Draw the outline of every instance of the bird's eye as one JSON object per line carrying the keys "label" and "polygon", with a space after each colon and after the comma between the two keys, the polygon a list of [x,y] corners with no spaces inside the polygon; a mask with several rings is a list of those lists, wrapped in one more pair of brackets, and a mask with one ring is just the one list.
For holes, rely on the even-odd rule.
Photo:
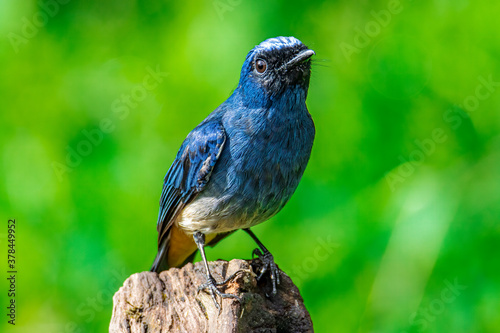
{"label": "bird's eye", "polygon": [[257,59],[255,65],[256,71],[260,74],[264,73],[266,71],[267,67],[267,63],[266,61],[262,59]]}

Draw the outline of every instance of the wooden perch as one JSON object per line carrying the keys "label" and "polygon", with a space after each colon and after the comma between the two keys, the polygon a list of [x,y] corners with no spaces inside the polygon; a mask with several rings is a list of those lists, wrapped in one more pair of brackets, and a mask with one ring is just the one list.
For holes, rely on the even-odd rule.
{"label": "wooden perch", "polygon": [[242,299],[241,304],[233,298],[222,298],[221,311],[217,310],[210,295],[204,291],[198,291],[198,286],[206,281],[203,263],[188,264],[181,268],[172,268],[159,274],[151,272],[145,272],[134,274],[128,278],[113,298],[114,305],[110,328],[111,333],[126,333],[186,332],[190,333],[205,332],[215,333],[242,332],[276,333],[281,332],[313,332],[312,322],[298,289],[284,272],[280,271],[281,284],[279,285],[277,295],[271,298],[265,297],[270,291],[270,283],[266,276],[258,283],[254,272],[259,271],[261,261],[257,259],[247,261],[235,259],[229,262],[221,260],[209,263],[212,273],[217,281],[222,281],[239,271],[225,285],[219,288],[223,292],[235,294]]}

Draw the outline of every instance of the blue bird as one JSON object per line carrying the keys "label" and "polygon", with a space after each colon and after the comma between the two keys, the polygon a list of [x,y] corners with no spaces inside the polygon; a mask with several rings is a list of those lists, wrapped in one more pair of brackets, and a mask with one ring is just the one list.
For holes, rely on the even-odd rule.
{"label": "blue bird", "polygon": [[205,264],[207,283],[200,287],[209,291],[218,307],[216,297],[238,297],[218,291],[217,283],[210,272],[204,249],[206,245],[214,245],[223,238],[238,229],[243,229],[254,239],[258,246],[253,252],[262,259],[263,265],[258,278],[269,272],[272,284],[272,295],[276,294],[279,272],[271,254],[249,228],[269,219],[281,210],[291,197],[298,185],[309,159],[315,135],[315,127],[305,103],[310,79],[311,57],[316,53],[294,37],[269,38],[255,47],[247,55],[241,71],[239,84],[230,97],[216,109],[186,137],[164,179],[157,224],[158,238],[158,252],[150,271],[158,272],[173,267],[178,267],[192,260],[198,249]]}

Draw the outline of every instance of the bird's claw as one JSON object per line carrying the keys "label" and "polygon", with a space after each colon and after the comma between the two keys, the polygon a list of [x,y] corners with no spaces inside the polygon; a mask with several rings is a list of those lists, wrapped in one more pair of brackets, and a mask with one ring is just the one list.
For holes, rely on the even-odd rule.
{"label": "bird's claw", "polygon": [[[273,255],[268,251],[262,251],[258,248],[255,248],[252,253],[252,258],[256,256],[262,261],[263,265],[257,279],[259,282],[266,272],[269,271],[272,285],[272,291],[271,296],[276,296],[277,291],[277,287],[280,283],[280,275],[278,267],[275,263]],[[267,293],[266,294],[267,297],[270,297]]]}
{"label": "bird's claw", "polygon": [[[208,281],[198,287],[198,292],[202,290],[208,289],[208,292],[211,296],[217,309],[220,311],[221,307],[217,300],[216,295],[220,297],[221,299],[224,298],[231,298],[235,299],[239,302],[241,303],[241,299],[237,296],[232,294],[227,293],[223,293],[216,287],[226,284],[228,280],[232,278],[234,274],[232,276],[220,283],[217,283],[215,279],[211,276],[210,275],[207,279]],[[238,273],[237,271],[235,274]]]}

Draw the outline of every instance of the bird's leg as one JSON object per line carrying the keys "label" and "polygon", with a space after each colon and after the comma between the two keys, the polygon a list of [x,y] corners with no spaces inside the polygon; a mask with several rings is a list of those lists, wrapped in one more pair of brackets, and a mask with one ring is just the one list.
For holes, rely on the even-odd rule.
{"label": "bird's leg", "polygon": [[216,307],[220,310],[220,306],[216,299],[216,295],[222,298],[234,298],[241,302],[239,297],[235,295],[220,292],[216,286],[224,284],[229,280],[226,280],[221,283],[217,283],[216,281],[210,272],[204,249],[205,245],[205,235],[200,232],[195,232],[193,235],[194,240],[199,250],[203,260],[206,271],[207,282],[199,286],[198,290],[208,289],[208,290],[211,295]]}
{"label": "bird's leg", "polygon": [[263,267],[257,279],[260,280],[265,273],[269,271],[272,284],[272,291],[271,295],[275,296],[277,292],[277,287],[280,283],[279,270],[276,264],[275,264],[273,255],[269,251],[260,241],[253,232],[249,229],[244,229],[244,231],[248,233],[253,239],[259,247],[253,250],[252,255],[257,255],[261,259],[263,263]]}

